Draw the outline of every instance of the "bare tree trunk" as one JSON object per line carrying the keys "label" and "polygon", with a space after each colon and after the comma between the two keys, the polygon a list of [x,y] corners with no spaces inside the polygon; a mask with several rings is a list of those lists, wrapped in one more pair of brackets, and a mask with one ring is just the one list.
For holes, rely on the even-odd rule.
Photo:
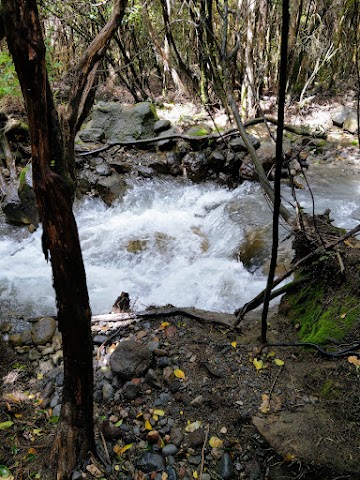
{"label": "bare tree trunk", "polygon": [[3,0],[2,5],[6,19],[6,35],[9,48],[12,55],[24,98],[28,117],[32,151],[33,181],[40,217],[43,227],[43,251],[46,259],[51,260],[58,313],[58,322],[63,340],[64,362],[64,380],[61,416],[53,448],[53,456],[57,465],[57,480],[68,480],[77,464],[88,456],[94,449],[92,339],[90,323],[91,317],[85,273],[76,222],[72,210],[74,167],[74,141],[75,135],[91,107],[93,99],[92,91],[97,67],[115,30],[119,26],[127,0],[116,0],[111,19],[89,46],[80,62],[73,87],[68,109],[63,118],[62,132],[47,75],[45,59],[45,47],[37,7],[36,0]]}
{"label": "bare tree trunk", "polygon": [[274,185],[274,200],[273,223],[272,248],[271,259],[267,283],[264,298],[264,302],[262,316],[262,324],[261,339],[263,343],[266,343],[267,335],[267,320],[269,305],[274,281],[277,259],[279,238],[279,218],[281,207],[281,172],[283,161],[283,142],[284,120],[284,114],[287,74],[287,61],[288,43],[289,21],[289,0],[283,0],[282,5],[282,26],[281,49],[280,79],[279,86],[279,96],[278,123],[276,145],[276,163]]}

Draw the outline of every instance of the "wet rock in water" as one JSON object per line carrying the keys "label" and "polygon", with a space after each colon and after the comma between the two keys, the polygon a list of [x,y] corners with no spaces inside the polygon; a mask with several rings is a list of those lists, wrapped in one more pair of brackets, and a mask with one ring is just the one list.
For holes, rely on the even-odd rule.
{"label": "wet rock in water", "polygon": [[185,155],[182,161],[183,166],[186,171],[187,177],[195,182],[204,180],[206,177],[209,170],[209,164],[207,155],[203,152],[190,152]]}
{"label": "wet rock in water", "polygon": [[96,184],[96,188],[104,202],[109,206],[116,200],[122,198],[125,194],[128,188],[126,182],[117,174],[113,173],[111,176],[105,177],[100,177]]}
{"label": "wet rock in water", "polygon": [[96,174],[100,175],[101,176],[110,176],[112,172],[108,164],[104,163],[100,163],[102,164],[96,166],[95,169]]}
{"label": "wet rock in water", "polygon": [[145,452],[136,462],[136,468],[140,470],[145,473],[161,471],[165,469],[165,462],[164,458],[161,454],[150,452]]}
{"label": "wet rock in water", "polygon": [[44,317],[35,323],[34,323],[31,334],[33,343],[36,345],[44,345],[49,342],[52,338],[55,332],[57,323],[56,324],[56,320],[50,317]]}
{"label": "wet rock in water", "polygon": [[226,452],[221,459],[217,467],[216,471],[219,476],[222,480],[229,480],[235,477],[235,471],[233,463],[229,454]]}
{"label": "wet rock in water", "polygon": [[78,188],[80,192],[86,194],[86,193],[91,191],[95,187],[99,177],[97,176],[95,172],[88,168],[89,169],[84,169],[80,170],[77,174],[77,178]]}
{"label": "wet rock in water", "polygon": [[117,374],[120,378],[129,379],[136,377],[141,377],[149,368],[152,361],[153,355],[148,348],[133,340],[129,340],[120,343],[113,352],[110,358],[110,365],[113,372]]}

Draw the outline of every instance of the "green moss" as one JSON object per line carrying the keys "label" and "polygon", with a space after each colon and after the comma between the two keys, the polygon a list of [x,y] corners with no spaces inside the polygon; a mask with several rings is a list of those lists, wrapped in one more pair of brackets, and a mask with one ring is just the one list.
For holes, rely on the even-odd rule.
{"label": "green moss", "polygon": [[208,135],[208,133],[207,129],[203,128],[199,128],[196,132],[193,133],[194,136],[203,136]]}
{"label": "green moss", "polygon": [[20,189],[26,182],[26,175],[30,168],[30,166],[26,166],[26,167],[22,169],[19,175],[19,177]]}
{"label": "green moss", "polygon": [[287,296],[288,303],[293,313],[292,316],[294,321],[300,324],[299,334],[301,341],[319,344],[326,343],[330,339],[342,340],[360,315],[360,307],[358,299],[348,294],[343,297],[332,298],[328,300],[328,296],[325,291],[325,287],[321,285],[315,286],[312,284],[307,287]]}

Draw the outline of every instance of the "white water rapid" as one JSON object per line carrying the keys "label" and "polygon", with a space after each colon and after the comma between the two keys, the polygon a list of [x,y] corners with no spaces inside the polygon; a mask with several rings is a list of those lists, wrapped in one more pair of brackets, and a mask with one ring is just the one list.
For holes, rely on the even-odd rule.
{"label": "white water rapid", "polygon": [[[129,292],[133,308],[141,310],[150,305],[159,305],[191,306],[215,311],[232,312],[256,295],[265,285],[265,278],[261,272],[250,274],[236,257],[246,229],[252,226],[267,225],[271,223],[271,213],[258,186],[247,182],[231,191],[212,184],[194,185],[184,181],[164,179],[135,181],[123,200],[110,208],[106,207],[100,199],[88,198],[76,204],[75,208],[85,265],[91,305],[93,314],[108,313],[118,295],[123,291]],[[0,225],[0,314],[4,316],[14,314],[29,317],[55,313],[55,302],[50,265],[45,262],[41,249],[41,229],[31,235],[23,229],[9,226],[2,221]],[[352,227],[357,221],[350,219],[352,212],[360,207],[358,196],[354,201],[350,190],[345,188],[337,198],[334,188],[330,185],[325,193],[320,193],[318,212],[330,207],[341,226]],[[311,199],[301,199],[311,211]]]}

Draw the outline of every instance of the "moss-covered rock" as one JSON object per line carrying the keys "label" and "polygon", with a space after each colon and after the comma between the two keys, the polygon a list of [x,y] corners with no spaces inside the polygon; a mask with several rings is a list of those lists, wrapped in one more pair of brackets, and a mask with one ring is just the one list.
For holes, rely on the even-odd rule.
{"label": "moss-covered rock", "polygon": [[353,330],[357,329],[360,325],[360,304],[358,295],[360,280],[360,248],[360,242],[355,238],[351,237],[344,242],[340,242],[332,249],[326,249],[322,246],[330,243],[344,235],[345,231],[332,225],[329,210],[322,215],[318,215],[313,219],[305,215],[303,219],[305,230],[297,234],[294,245],[297,260],[302,259],[315,250],[316,254],[305,264],[301,270],[296,271],[295,278],[299,283],[297,290],[287,293],[282,301],[281,311],[287,314],[297,326],[301,341],[319,344],[335,340],[351,339]]}
{"label": "moss-covered rock", "polygon": [[159,120],[154,105],[148,102],[142,102],[132,106],[127,106],[118,102],[100,102],[93,108],[92,118],[77,135],[83,142],[98,142],[104,140],[111,142],[133,140],[152,137],[155,136],[154,125]]}
{"label": "moss-covered rock", "polygon": [[299,328],[298,333],[301,341],[319,344],[323,344],[333,340],[341,341],[356,324],[360,314],[360,307],[359,300],[351,294],[344,294],[343,290],[330,292],[326,285],[322,284],[321,279],[315,283],[311,282],[305,287],[301,288],[297,291],[286,295],[288,315]]}

